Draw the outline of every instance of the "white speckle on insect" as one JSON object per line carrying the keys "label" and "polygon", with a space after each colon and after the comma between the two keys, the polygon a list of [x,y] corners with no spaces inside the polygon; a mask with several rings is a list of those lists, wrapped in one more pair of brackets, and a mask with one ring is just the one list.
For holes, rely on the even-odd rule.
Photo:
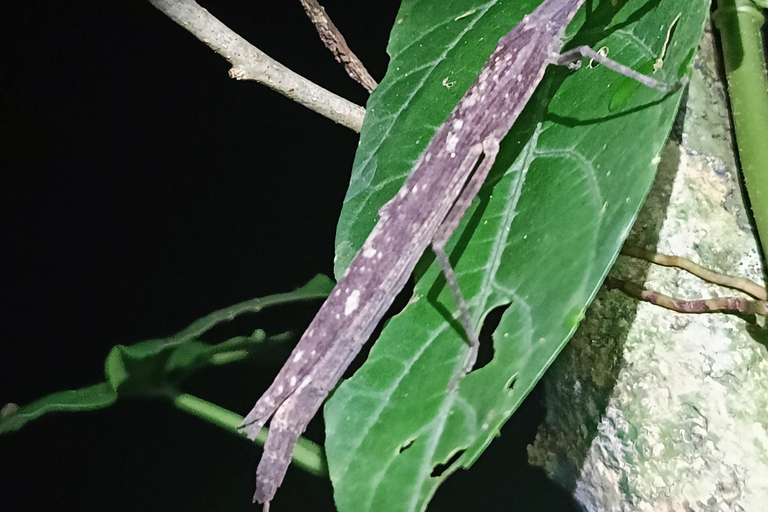
{"label": "white speckle on insect", "polygon": [[452,152],[450,155],[451,158],[455,158],[456,154],[455,152]]}
{"label": "white speckle on insect", "polygon": [[458,119],[453,122],[453,130],[458,131],[463,127],[463,120],[459,119]]}
{"label": "white speckle on insect", "polygon": [[315,356],[316,352],[316,350],[312,350],[310,354],[311,356]]}
{"label": "white speckle on insect", "polygon": [[381,259],[383,255],[384,254],[380,251],[376,254],[377,259]]}
{"label": "white speckle on insect", "polygon": [[364,272],[368,269],[365,266],[361,266],[360,271],[362,272]]}
{"label": "white speckle on insect", "polygon": [[375,248],[371,247],[367,247],[364,251],[363,253],[363,257],[366,258],[371,258],[375,256],[377,252]]}
{"label": "white speckle on insect", "polygon": [[360,290],[354,290],[348,297],[345,304],[345,308],[344,312],[345,316],[348,316],[354,311],[358,308],[360,296]]}
{"label": "white speckle on insect", "polygon": [[401,198],[404,197],[408,194],[408,191],[405,187],[401,188],[397,196]]}
{"label": "white speckle on insect", "polygon": [[297,380],[295,376],[292,376],[290,380],[290,385],[291,387],[295,386]]}
{"label": "white speckle on insect", "polygon": [[446,146],[447,151],[454,153],[452,152],[454,152],[459,141],[459,138],[456,134],[452,133],[447,137]]}
{"label": "white speckle on insect", "polygon": [[299,350],[296,354],[293,359],[293,362],[297,362],[301,360],[303,356],[304,352],[304,350]]}
{"label": "white speckle on insect", "polygon": [[282,385],[278,387],[276,391],[277,391],[278,394],[282,394],[282,393],[284,389],[284,388]]}
{"label": "white speckle on insect", "polygon": [[311,337],[314,333],[314,328],[310,329],[306,332],[307,337]]}
{"label": "white speckle on insect", "polygon": [[418,184],[414,185],[411,191],[414,194],[418,193]]}
{"label": "white speckle on insect", "polygon": [[335,316],[336,319],[340,319],[340,314],[337,313]]}
{"label": "white speckle on insect", "polygon": [[334,296],[338,296],[341,292],[342,291],[338,288],[337,288],[334,293]]}

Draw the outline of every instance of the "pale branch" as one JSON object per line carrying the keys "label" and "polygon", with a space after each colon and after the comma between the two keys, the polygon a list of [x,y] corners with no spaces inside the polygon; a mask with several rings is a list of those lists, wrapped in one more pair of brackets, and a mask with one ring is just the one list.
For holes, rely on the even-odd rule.
{"label": "pale branch", "polygon": [[377,83],[372,77],[357,56],[352,52],[343,36],[327,14],[324,8],[315,0],[301,0],[302,6],[315,27],[323,43],[333,54],[337,62],[341,63],[350,77],[359,83],[370,93],[377,87]]}
{"label": "pale branch", "polygon": [[225,25],[193,0],[149,0],[151,4],[222,56],[233,65],[228,76],[238,80],[253,80],[263,84],[306,107],[324,116],[357,132],[361,129],[365,112],[363,108],[326,90],[294,72],[268,56]]}
{"label": "pale branch", "polygon": [[661,254],[637,248],[625,246],[621,249],[621,254],[627,256],[639,259],[643,259],[662,266],[675,267],[682,269],[706,281],[737,290],[741,291],[763,301],[768,300],[768,295],[765,288],[748,279],[721,274],[703,267],[685,258]]}
{"label": "pale branch", "polygon": [[616,289],[633,298],[644,301],[681,313],[698,313],[731,312],[764,316],[768,316],[768,302],[761,300],[756,300],[734,297],[723,297],[710,299],[690,300],[677,299],[642,287],[636,284],[613,278],[606,278],[604,285],[609,289]]}

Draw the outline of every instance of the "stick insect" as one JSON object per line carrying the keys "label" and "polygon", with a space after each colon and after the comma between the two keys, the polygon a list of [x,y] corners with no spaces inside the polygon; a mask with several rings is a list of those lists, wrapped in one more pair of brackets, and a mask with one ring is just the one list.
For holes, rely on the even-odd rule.
{"label": "stick insect", "polygon": [[477,336],[445,249],[446,244],[486,178],[499,150],[499,145],[535,91],[549,64],[579,68],[581,58],[587,57],[655,89],[668,92],[674,88],[603,57],[584,45],[561,54],[563,32],[585,0],[546,0],[501,39],[475,81],[431,140],[398,193],[379,210],[379,220],[331,294],[322,306],[270,387],[257,402],[242,424],[252,440],[271,417],[271,427],[258,468],[254,500],[268,506],[284,477],[296,441],[404,286],[424,251],[431,245],[457,305],[458,317],[466,336],[467,348],[465,361],[450,380],[447,392],[456,392],[460,380],[474,365],[479,344]]}

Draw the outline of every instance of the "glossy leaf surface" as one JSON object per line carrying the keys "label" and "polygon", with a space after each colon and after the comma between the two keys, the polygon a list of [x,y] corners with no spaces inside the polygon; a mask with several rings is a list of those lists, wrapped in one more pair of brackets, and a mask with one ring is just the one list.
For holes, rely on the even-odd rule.
{"label": "glossy leaf surface", "polygon": [[[552,67],[505,141],[488,181],[452,238],[451,258],[478,332],[486,316],[496,308],[506,308],[493,335],[493,359],[463,379],[458,395],[445,393],[452,371],[466,352],[459,325],[450,319],[456,308],[430,253],[417,266],[415,294],[407,307],[386,326],[362,369],[339,387],[325,409],[327,429],[326,449],[337,505],[342,512],[377,510],[423,510],[439,484],[459,467],[469,467],[494,438],[571,336],[611,266],[653,180],[658,157],[671,128],[681,96],[636,86],[630,79],[603,68],[583,66],[578,72]],[[386,76],[370,99],[350,185],[337,233],[337,275],[341,274],[377,220],[377,209],[395,194],[429,140],[479,72],[498,40],[539,2],[405,0],[397,17],[388,49],[392,59]],[[608,49],[610,58],[644,71],[665,55],[656,78],[672,84],[686,73],[707,17],[708,1],[643,1],[587,3],[567,30],[567,48],[583,44]],[[679,13],[680,17],[667,41],[668,33]]]}

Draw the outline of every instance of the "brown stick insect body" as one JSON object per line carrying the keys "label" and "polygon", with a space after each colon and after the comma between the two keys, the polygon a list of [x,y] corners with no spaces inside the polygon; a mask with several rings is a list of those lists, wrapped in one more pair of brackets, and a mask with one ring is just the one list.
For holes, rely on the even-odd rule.
{"label": "brown stick insect body", "polygon": [[546,0],[501,39],[476,80],[431,140],[397,195],[380,209],[378,222],[340,281],[318,312],[271,386],[257,402],[242,424],[252,440],[272,416],[271,427],[257,472],[255,501],[268,505],[283,479],[296,441],[401,290],[427,246],[432,245],[456,301],[469,345],[465,366],[450,380],[449,391],[455,390],[461,377],[471,369],[475,361],[478,343],[475,331],[444,249],[446,243],[483,183],[496,157],[499,143],[508,132],[539,84],[548,64],[566,64],[573,68],[578,67],[578,59],[585,55],[658,89],[669,90],[665,85],[597,55],[587,47],[581,47],[560,55],[564,30],[585,0]]}

